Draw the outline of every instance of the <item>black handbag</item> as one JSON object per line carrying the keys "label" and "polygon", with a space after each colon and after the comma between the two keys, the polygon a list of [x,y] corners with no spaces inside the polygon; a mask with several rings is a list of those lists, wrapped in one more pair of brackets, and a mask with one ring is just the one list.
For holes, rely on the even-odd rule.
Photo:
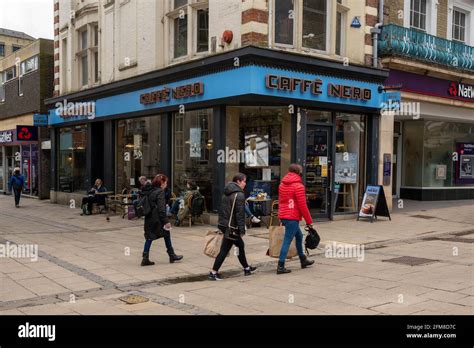
{"label": "black handbag", "polygon": [[310,225],[309,225],[305,227],[305,229],[308,233],[305,239],[305,243],[306,253],[309,254],[308,249],[316,249],[318,246],[320,242],[320,237],[316,230]]}

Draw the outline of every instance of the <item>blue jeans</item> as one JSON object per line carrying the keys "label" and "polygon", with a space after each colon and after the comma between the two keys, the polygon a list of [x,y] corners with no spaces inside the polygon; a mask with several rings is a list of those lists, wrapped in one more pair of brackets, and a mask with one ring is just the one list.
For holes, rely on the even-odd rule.
{"label": "blue jeans", "polygon": [[250,218],[251,216],[252,218],[253,214],[250,209],[249,205],[246,201],[245,205],[245,209],[246,217]]}
{"label": "blue jeans", "polygon": [[178,198],[173,204],[170,210],[171,213],[175,215],[177,215],[179,211],[180,205],[180,203],[182,199],[180,198]]}
{"label": "blue jeans", "polygon": [[284,263],[291,243],[294,237],[296,240],[296,245],[297,251],[299,256],[304,256],[303,245],[303,234],[299,226],[299,221],[295,220],[290,220],[282,219],[281,221],[285,229],[285,234],[280,254],[279,261]]}
{"label": "blue jeans", "polygon": [[[167,250],[173,249],[171,238],[170,236],[165,236],[164,239]],[[153,240],[146,240],[145,243],[144,247],[144,251],[145,253],[149,253]]]}

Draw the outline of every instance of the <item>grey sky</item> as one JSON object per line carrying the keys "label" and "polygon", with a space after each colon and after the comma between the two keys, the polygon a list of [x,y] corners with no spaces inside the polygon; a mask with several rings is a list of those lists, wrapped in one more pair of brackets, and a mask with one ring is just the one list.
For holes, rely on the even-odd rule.
{"label": "grey sky", "polygon": [[0,0],[0,27],[23,32],[36,38],[54,39],[54,4],[53,0]]}

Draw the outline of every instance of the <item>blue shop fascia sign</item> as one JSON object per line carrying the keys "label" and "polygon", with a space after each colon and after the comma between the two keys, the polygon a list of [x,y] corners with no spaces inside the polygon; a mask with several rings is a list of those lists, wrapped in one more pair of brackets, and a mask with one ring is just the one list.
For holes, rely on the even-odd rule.
{"label": "blue shop fascia sign", "polygon": [[190,103],[205,102],[231,97],[236,97],[250,94],[297,100],[309,100],[324,103],[330,103],[345,106],[356,106],[376,109],[380,109],[383,98],[378,84],[374,83],[328,76],[251,65],[234,69],[171,83],[97,99],[80,102],[68,102],[67,99],[55,104],[55,108],[50,110],[48,121],[50,125],[57,125],[74,121],[94,119],[150,110],[157,111],[161,108],[176,107]]}

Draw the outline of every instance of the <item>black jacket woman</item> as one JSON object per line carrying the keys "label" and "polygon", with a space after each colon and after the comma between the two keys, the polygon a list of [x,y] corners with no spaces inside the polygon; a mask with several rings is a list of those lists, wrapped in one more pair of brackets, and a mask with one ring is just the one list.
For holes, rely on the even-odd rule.
{"label": "black jacket woman", "polygon": [[152,210],[150,214],[145,217],[144,230],[145,242],[141,266],[150,266],[156,264],[149,260],[149,254],[152,242],[157,239],[164,238],[170,263],[181,260],[183,256],[175,254],[170,237],[171,224],[168,219],[166,212],[165,189],[167,186],[168,179],[165,175],[159,174],[154,179],[151,185],[145,185],[142,191],[142,196],[147,196]]}
{"label": "black jacket woman", "polygon": [[245,195],[243,190],[246,185],[246,175],[239,173],[233,178],[233,182],[229,183],[225,188],[220,207],[218,223],[218,227],[224,234],[220,252],[216,259],[212,269],[209,275],[209,280],[223,280],[218,272],[231,248],[234,244],[238,248],[237,253],[238,258],[244,269],[245,276],[251,275],[257,268],[249,266],[245,254],[245,246],[242,238],[245,233]]}

